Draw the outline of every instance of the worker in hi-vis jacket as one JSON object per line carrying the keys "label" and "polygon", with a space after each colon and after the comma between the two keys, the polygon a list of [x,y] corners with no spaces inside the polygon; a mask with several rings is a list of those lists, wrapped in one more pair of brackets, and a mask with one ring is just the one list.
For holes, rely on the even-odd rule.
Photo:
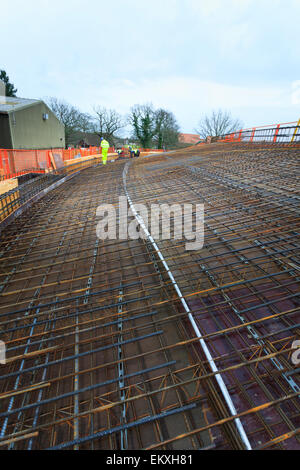
{"label": "worker in hi-vis jacket", "polygon": [[104,165],[106,164],[107,160],[107,155],[109,147],[109,142],[102,137],[101,138],[102,157],[102,161]]}

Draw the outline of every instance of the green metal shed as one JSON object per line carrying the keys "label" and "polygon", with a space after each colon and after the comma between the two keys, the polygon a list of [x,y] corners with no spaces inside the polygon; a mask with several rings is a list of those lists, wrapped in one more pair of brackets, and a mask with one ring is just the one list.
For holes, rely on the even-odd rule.
{"label": "green metal shed", "polygon": [[0,96],[0,148],[21,149],[34,149],[65,148],[65,135],[64,126],[46,104],[42,100],[24,99],[24,98]]}

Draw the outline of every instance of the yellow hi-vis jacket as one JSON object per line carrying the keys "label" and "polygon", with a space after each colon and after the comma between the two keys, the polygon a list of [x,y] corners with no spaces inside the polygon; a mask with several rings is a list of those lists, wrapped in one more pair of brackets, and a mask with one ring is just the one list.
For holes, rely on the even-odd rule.
{"label": "yellow hi-vis jacket", "polygon": [[107,140],[103,139],[101,142],[101,146],[103,150],[108,150],[110,145],[109,146],[109,142]]}

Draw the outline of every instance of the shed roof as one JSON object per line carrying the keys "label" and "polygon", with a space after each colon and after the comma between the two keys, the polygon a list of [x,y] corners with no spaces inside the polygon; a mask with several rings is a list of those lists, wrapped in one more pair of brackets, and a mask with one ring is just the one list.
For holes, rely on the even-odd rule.
{"label": "shed roof", "polygon": [[14,112],[27,107],[41,102],[40,100],[28,99],[23,98],[13,97],[0,96],[0,113],[9,113]]}

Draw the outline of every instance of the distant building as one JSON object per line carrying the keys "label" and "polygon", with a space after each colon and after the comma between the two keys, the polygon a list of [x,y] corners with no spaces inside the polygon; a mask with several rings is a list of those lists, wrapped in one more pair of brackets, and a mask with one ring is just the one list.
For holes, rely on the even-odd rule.
{"label": "distant building", "polygon": [[95,133],[75,131],[68,139],[69,145],[76,147],[86,148],[91,146],[94,147],[99,147],[101,142],[100,138],[101,137],[96,134]]}
{"label": "distant building", "polygon": [[179,135],[179,143],[190,144],[196,144],[201,140],[199,135],[193,134],[186,134],[182,133],[180,134]]}
{"label": "distant building", "polygon": [[26,99],[14,97],[6,97],[3,93],[3,87],[0,86],[0,148],[13,149],[34,149],[65,148],[65,135],[64,126],[44,102],[40,100]]}

